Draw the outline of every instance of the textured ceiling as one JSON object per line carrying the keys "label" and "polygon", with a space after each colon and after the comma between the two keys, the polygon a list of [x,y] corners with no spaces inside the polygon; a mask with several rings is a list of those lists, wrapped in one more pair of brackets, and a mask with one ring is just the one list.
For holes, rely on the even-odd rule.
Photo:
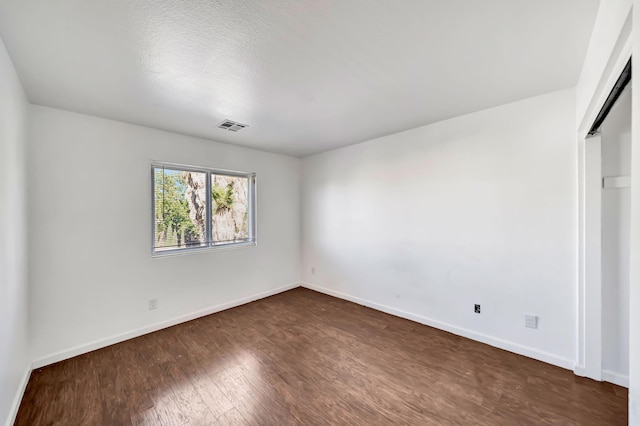
{"label": "textured ceiling", "polygon": [[[31,102],[295,156],[303,156],[362,141],[436,121],[575,85],[580,71],[599,0],[403,0],[218,0],[163,1],[159,0],[0,0],[0,32]],[[251,126],[237,133],[216,128],[226,118]]]}

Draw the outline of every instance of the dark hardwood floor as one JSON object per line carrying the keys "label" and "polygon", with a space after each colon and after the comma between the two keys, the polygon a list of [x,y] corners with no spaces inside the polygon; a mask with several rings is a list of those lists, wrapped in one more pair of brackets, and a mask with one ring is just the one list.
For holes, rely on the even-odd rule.
{"label": "dark hardwood floor", "polygon": [[282,425],[286,424],[325,425],[331,424],[366,425],[388,424],[451,425],[524,425],[531,424],[622,425],[627,423],[627,392],[624,388],[580,378],[565,370],[302,288],[130,340],[37,370],[32,373],[17,418],[16,425],[222,425],[245,424]]}

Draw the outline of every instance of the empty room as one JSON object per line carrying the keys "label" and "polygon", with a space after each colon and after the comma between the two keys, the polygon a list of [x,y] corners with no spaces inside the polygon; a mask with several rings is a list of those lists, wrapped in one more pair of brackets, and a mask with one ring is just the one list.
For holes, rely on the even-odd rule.
{"label": "empty room", "polygon": [[451,1],[277,0],[0,0],[0,425],[37,425],[640,425],[640,149],[640,96],[633,75],[640,49],[640,0],[455,0]]}

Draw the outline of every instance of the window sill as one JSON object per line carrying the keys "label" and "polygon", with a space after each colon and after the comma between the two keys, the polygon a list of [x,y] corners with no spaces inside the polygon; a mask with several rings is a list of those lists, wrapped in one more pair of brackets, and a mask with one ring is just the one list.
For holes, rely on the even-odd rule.
{"label": "window sill", "polygon": [[238,249],[255,246],[257,245],[257,241],[252,241],[248,242],[224,244],[205,247],[188,248],[159,251],[152,251],[151,258],[159,258],[173,256],[187,255],[208,252],[222,251]]}

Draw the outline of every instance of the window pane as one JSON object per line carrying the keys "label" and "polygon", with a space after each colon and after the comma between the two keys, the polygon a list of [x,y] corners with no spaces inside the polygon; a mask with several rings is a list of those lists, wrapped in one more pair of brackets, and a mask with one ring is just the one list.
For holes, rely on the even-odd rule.
{"label": "window pane", "polygon": [[206,173],[176,170],[160,167],[154,167],[154,216],[155,220],[154,233],[154,247],[156,251],[205,246],[206,242]]}
{"label": "window pane", "polygon": [[249,179],[246,177],[241,177],[211,174],[212,225],[212,239],[214,244],[226,244],[236,242],[249,241],[249,199],[248,195],[249,187]]}

